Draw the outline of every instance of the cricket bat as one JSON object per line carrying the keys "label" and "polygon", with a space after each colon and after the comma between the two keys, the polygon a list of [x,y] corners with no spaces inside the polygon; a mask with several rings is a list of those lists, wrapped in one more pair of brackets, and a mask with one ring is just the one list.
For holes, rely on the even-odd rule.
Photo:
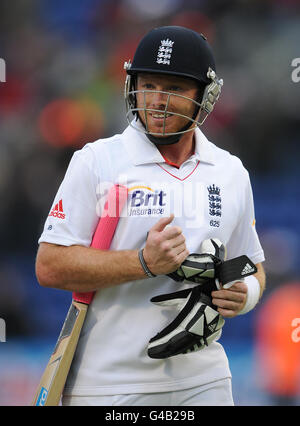
{"label": "cricket bat", "polygon": [[[85,319],[89,304],[92,302],[95,292],[86,292],[84,293],[73,293],[71,305],[52,354],[43,374],[37,389],[35,396],[31,405],[36,406],[55,406],[59,405],[60,400],[75,352],[80,335]],[[93,237],[91,245],[94,249],[108,250],[110,246],[124,205],[127,199],[128,191],[125,186],[118,185],[114,185],[110,190],[104,207],[104,211],[100,219]]]}

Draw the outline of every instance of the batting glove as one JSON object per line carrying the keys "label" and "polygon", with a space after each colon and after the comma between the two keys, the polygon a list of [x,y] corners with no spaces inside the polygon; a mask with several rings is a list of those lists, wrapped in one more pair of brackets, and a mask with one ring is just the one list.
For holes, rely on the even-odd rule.
{"label": "batting glove", "polygon": [[148,354],[150,358],[162,359],[182,354],[198,351],[202,349],[221,336],[221,330],[225,322],[223,318],[213,306],[210,297],[201,292],[201,284],[191,289],[180,291],[173,293],[157,296],[151,299],[152,302],[160,306],[176,306],[180,311],[176,318],[164,329],[150,340],[148,346]]}

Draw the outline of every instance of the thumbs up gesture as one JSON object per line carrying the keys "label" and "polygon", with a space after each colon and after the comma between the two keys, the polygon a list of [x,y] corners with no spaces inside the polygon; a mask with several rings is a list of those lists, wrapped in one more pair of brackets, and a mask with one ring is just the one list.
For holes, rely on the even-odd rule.
{"label": "thumbs up gesture", "polygon": [[170,225],[174,219],[174,214],[172,214],[168,217],[163,217],[150,229],[143,253],[144,259],[151,272],[156,275],[168,274],[178,269],[178,268],[189,254],[185,244],[185,238],[180,227]]}

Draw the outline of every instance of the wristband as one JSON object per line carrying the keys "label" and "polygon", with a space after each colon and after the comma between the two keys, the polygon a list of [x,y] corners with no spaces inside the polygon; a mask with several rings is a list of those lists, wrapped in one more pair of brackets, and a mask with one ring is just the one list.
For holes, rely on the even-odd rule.
{"label": "wristband", "polygon": [[247,288],[247,297],[246,302],[243,308],[238,314],[239,315],[245,314],[247,313],[255,307],[259,300],[260,296],[260,285],[258,279],[254,276],[252,275],[245,278],[244,279],[244,283],[246,284]]}
{"label": "wristband", "polygon": [[138,253],[139,259],[143,269],[147,276],[150,278],[156,277],[156,275],[155,275],[151,272],[147,266],[147,265],[143,256],[143,249],[140,249]]}

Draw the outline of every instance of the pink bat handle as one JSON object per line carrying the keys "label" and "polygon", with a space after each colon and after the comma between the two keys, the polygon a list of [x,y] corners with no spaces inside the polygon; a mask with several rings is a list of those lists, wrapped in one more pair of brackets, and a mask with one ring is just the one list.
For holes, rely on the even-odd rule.
{"label": "pink bat handle", "polygon": [[[125,186],[119,185],[114,185],[110,190],[104,207],[104,211],[99,221],[91,243],[91,247],[102,250],[107,250],[109,249],[123,208],[128,196],[128,190]],[[95,292],[73,292],[72,296],[75,301],[87,304],[89,305],[92,302]]]}

